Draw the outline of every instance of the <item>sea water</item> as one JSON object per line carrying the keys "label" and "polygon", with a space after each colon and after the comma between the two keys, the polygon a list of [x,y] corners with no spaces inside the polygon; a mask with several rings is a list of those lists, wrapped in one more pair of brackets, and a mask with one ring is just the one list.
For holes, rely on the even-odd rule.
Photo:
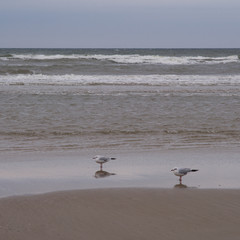
{"label": "sea water", "polygon": [[151,149],[211,146],[234,146],[239,147],[240,139],[240,49],[0,49],[0,152],[7,151],[42,151],[96,148]]}
{"label": "sea water", "polygon": [[[168,151],[186,149],[192,149],[198,151],[202,149],[239,149],[240,141],[240,49],[0,49],[0,153],[6,156],[10,153],[18,154],[27,153],[36,154],[47,153],[62,153],[66,156],[75,151],[80,151],[116,153],[126,151],[138,152],[143,151]],[[6,158],[0,160],[7,162]]]}

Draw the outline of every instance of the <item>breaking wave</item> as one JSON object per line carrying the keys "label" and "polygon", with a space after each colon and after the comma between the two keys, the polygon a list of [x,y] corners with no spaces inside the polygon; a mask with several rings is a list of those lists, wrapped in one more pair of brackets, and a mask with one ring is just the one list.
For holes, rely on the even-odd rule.
{"label": "breaking wave", "polygon": [[82,54],[72,54],[68,55],[62,54],[47,55],[43,54],[8,54],[0,56],[0,60],[4,61],[19,60],[27,61],[34,60],[45,61],[50,60],[48,61],[55,60],[53,61],[60,60],[80,60],[107,61],[119,64],[152,64],[175,65],[183,65],[204,64],[222,64],[239,62],[239,56],[237,55],[218,57],[193,56],[171,56],[151,55],[129,54],[115,54],[111,55],[105,54],[90,54],[86,55]]}
{"label": "breaking wave", "polygon": [[191,85],[189,86],[198,85],[204,86],[219,85],[240,85],[240,75],[199,75],[70,75],[53,75],[31,74],[24,75],[20,74],[15,75],[8,75],[0,77],[0,85],[13,85],[17,84],[28,85],[57,85],[69,86],[94,85],[142,85],[159,86],[174,85],[184,86]]}

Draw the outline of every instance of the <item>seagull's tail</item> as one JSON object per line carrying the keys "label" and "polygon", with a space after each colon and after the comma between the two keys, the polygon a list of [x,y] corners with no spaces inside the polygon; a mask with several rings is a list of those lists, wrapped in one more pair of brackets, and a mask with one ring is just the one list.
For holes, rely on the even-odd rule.
{"label": "seagull's tail", "polygon": [[191,172],[195,172],[199,170],[197,169],[191,169]]}
{"label": "seagull's tail", "polygon": [[116,158],[109,158],[112,160],[116,160]]}

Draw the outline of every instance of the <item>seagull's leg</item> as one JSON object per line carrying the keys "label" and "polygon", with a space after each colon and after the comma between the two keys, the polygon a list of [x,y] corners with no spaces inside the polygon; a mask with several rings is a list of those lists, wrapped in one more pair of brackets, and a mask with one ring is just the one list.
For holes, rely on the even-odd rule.
{"label": "seagull's leg", "polygon": [[100,169],[102,172],[102,163],[100,163]]}
{"label": "seagull's leg", "polygon": [[182,183],[182,176],[180,176],[179,181],[181,185]]}

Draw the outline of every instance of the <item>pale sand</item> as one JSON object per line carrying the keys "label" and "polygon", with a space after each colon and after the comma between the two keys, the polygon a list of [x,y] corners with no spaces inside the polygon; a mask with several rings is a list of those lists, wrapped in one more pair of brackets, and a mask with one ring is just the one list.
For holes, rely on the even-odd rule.
{"label": "pale sand", "polygon": [[102,189],[100,190],[86,190],[61,192],[30,196],[4,198],[0,200],[0,239],[7,240],[100,240],[151,240],[184,239],[205,240],[207,239],[240,240],[240,190],[210,190],[188,189]]}

